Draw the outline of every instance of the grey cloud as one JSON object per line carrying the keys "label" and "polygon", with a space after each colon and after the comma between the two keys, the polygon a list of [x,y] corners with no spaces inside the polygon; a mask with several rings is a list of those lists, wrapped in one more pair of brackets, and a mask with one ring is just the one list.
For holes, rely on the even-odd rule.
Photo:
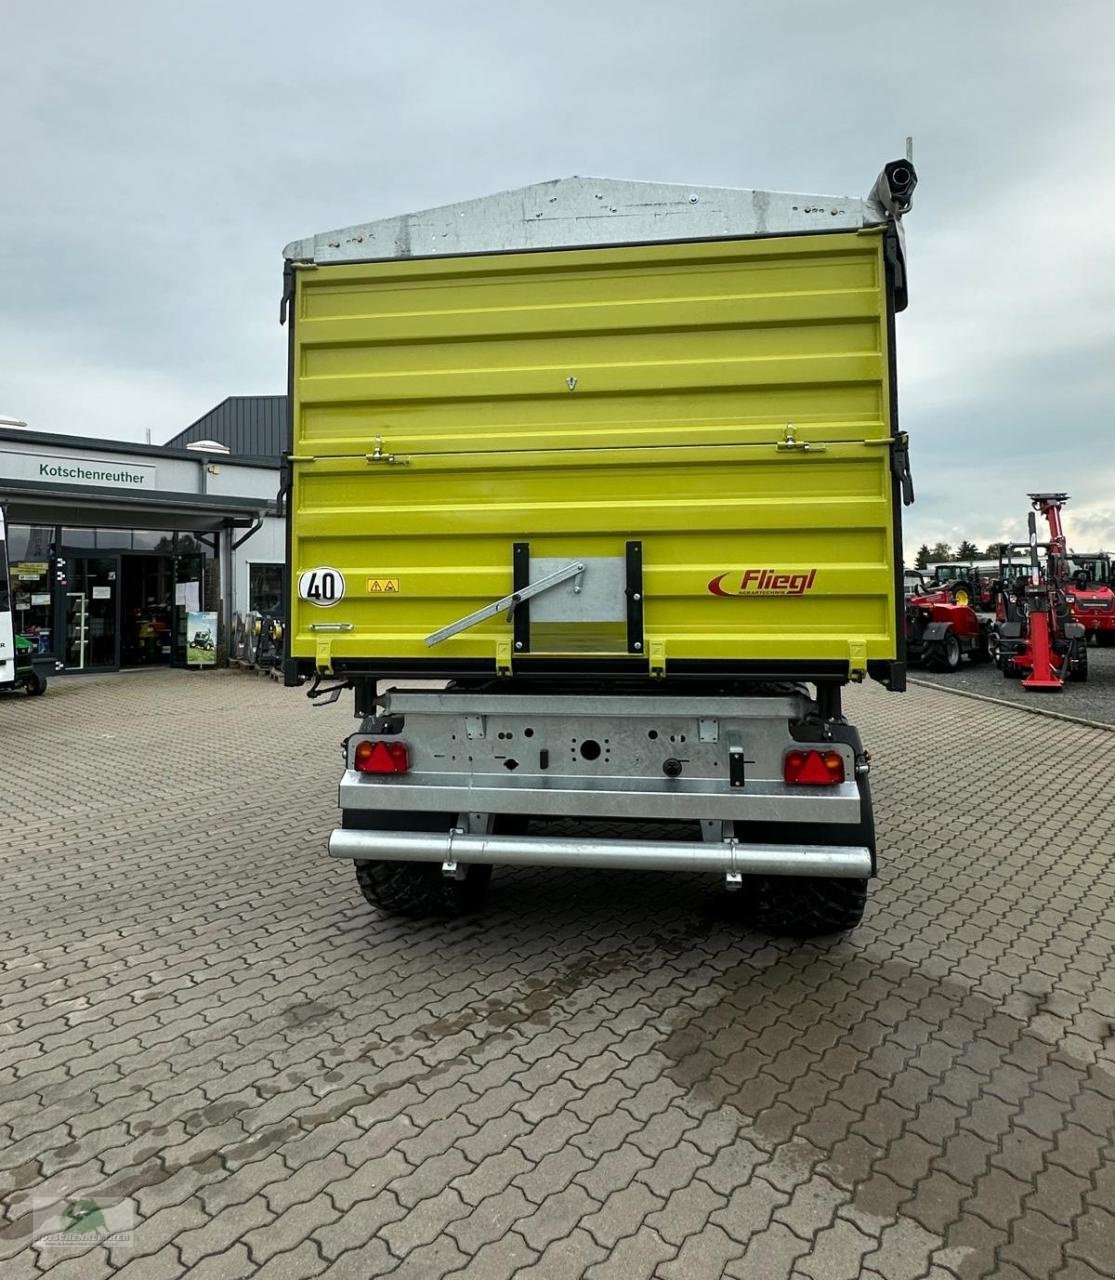
{"label": "grey cloud", "polygon": [[1024,490],[1034,469],[1094,506],[1113,488],[1106,443],[1111,399],[1109,281],[1115,289],[1105,212],[1114,193],[1099,148],[1115,127],[1109,60],[1115,21],[1109,4],[840,6],[828,3],[643,0],[394,4],[274,2],[77,5],[50,0],[5,11],[6,72],[0,85],[4,188],[0,207],[0,408],[42,428],[141,438],[146,427],[163,439],[226,394],[274,391],[284,385],[285,340],[276,323],[281,245],[307,233],[573,173],[858,194],[913,132],[922,182],[908,228],[913,277],[912,309],[898,321],[904,424],[912,431],[921,502],[908,515],[908,544],[950,520],[998,525],[1024,510]]}

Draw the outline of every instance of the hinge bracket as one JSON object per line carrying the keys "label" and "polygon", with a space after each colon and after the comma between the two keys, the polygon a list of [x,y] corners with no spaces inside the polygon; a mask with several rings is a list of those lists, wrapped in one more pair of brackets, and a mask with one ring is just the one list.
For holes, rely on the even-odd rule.
{"label": "hinge bracket", "polygon": [[502,612],[512,613],[518,605],[584,572],[585,566],[582,562],[573,562],[453,622],[425,637],[426,646],[432,647]]}

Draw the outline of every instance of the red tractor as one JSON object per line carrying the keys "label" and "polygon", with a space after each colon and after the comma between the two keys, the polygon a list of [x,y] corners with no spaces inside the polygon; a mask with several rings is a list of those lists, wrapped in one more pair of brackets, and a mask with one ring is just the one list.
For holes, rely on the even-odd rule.
{"label": "red tractor", "polygon": [[933,574],[933,588],[955,584],[961,588],[966,599],[958,593],[957,603],[971,603],[975,608],[993,612],[995,603],[994,584],[995,563],[990,561],[976,561],[969,563],[940,563],[935,566]]}
{"label": "red tractor", "polygon": [[966,653],[973,664],[990,661],[988,621],[979,617],[970,605],[971,584],[964,579],[936,586],[928,584],[922,578],[920,587],[907,596],[905,606],[905,624],[907,653],[910,663],[920,663],[931,671],[946,672],[954,671],[959,667],[962,655]]}
{"label": "red tractor", "polygon": [[1069,580],[1066,584],[1066,600],[1070,607],[1074,620],[1085,628],[1087,638],[1094,636],[1098,646],[1109,647],[1115,645],[1115,592],[1112,587],[1111,566],[1110,558],[1104,554],[1072,554],[1069,561]]}
{"label": "red tractor", "polygon": [[[1055,691],[1061,689],[1065,680],[1083,681],[1087,679],[1086,629],[1074,618],[1069,598],[1072,568],[1059,514],[1069,495],[1062,493],[1029,494],[1033,508],[1028,517],[1029,543],[1006,547],[1001,555],[1008,563],[1014,551],[1029,551],[1030,573],[1010,579],[1005,569],[1000,574],[1001,582],[992,644],[1000,670],[1006,679],[1022,677],[1023,688],[1037,691]],[[1036,514],[1043,514],[1049,526],[1049,541],[1040,544],[1037,539]]]}

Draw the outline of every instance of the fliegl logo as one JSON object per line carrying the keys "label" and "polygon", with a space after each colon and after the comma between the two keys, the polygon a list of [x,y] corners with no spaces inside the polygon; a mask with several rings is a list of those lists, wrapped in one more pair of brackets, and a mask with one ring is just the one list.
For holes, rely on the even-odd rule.
{"label": "fliegl logo", "polygon": [[788,573],[765,568],[743,570],[743,572],[731,571],[721,574],[709,581],[707,589],[711,594],[722,597],[737,596],[802,596],[813,588],[817,573],[816,568],[803,572]]}

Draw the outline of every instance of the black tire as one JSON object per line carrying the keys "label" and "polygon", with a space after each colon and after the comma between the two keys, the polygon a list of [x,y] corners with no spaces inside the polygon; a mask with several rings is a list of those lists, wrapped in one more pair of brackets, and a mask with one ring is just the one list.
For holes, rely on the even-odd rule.
{"label": "black tire", "polygon": [[1086,682],[1088,678],[1088,651],[1085,643],[1081,642],[1077,645],[1075,650],[1076,662],[1071,666],[1068,678],[1071,681],[1079,683]]}
{"label": "black tire", "polygon": [[1005,679],[1011,679],[1018,680],[1022,678],[1024,673],[1009,657],[1001,657],[1000,662],[1000,668]]}
{"label": "black tire", "polygon": [[[853,929],[862,921],[869,887],[866,880],[784,876],[745,877],[741,895],[746,895],[744,910],[749,924],[763,932],[800,938],[830,935]],[[869,781],[860,779],[861,817],[857,824],[803,824],[793,833],[802,843],[865,846],[875,852],[875,826]],[[785,841],[790,833],[776,824],[754,824],[736,823],[734,832],[740,841]]]}
{"label": "black tire", "polygon": [[797,937],[814,937],[840,933],[853,929],[862,921],[867,899],[867,880],[808,877],[761,877],[755,887],[749,906],[749,915],[758,928],[770,934]]}
{"label": "black tire", "polygon": [[954,632],[948,631],[941,641],[935,641],[928,645],[926,650],[925,665],[928,670],[936,672],[955,672],[960,665],[961,651],[959,639]]}
{"label": "black tire", "polygon": [[992,661],[992,655],[989,644],[989,637],[985,631],[977,639],[975,646],[969,652],[969,662],[974,665],[982,665]]}
{"label": "black tire", "polygon": [[23,683],[26,693],[30,696],[41,696],[46,692],[47,686],[47,680],[41,673],[34,671],[25,677]]}
{"label": "black tire", "polygon": [[244,650],[244,660],[250,665],[256,665],[261,629],[259,615],[255,613],[250,613],[246,622]]}
{"label": "black tire", "polygon": [[357,882],[366,901],[371,905],[389,914],[411,917],[453,917],[477,911],[483,906],[491,874],[489,865],[468,865],[463,881],[444,876],[439,863],[356,861],[355,866]]}

